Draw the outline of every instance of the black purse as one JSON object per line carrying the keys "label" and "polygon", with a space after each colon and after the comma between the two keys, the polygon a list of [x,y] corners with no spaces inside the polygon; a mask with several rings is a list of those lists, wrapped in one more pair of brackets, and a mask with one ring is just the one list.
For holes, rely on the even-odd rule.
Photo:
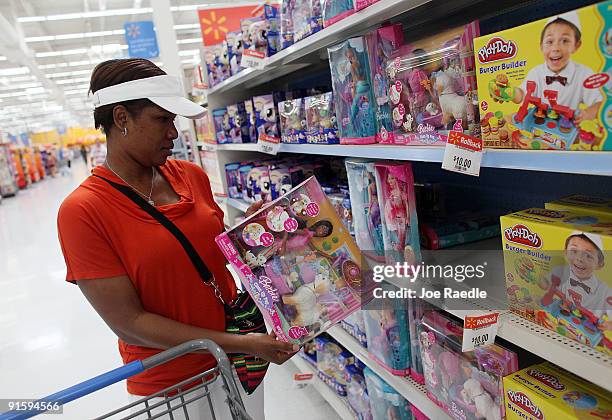
{"label": "black purse", "polygon": [[[212,288],[216,297],[224,307],[226,322],[226,332],[234,334],[262,333],[267,334],[267,330],[263,316],[250,295],[243,291],[239,291],[237,296],[232,302],[225,302],[214,277],[190,241],[179,228],[162,213],[132,189],[128,186],[116,183],[98,175],[94,175],[108,183],[135,203],[163,226],[177,239],[184,249],[205,285]],[[263,380],[269,366],[269,362],[253,355],[234,353],[228,355],[234,366],[238,377],[246,393],[251,394]]]}

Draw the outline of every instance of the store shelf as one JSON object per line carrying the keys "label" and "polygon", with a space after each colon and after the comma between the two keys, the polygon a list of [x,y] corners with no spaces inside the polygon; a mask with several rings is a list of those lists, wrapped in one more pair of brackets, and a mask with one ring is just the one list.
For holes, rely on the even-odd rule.
{"label": "store shelf", "polygon": [[451,418],[445,412],[427,397],[425,387],[411,379],[393,375],[383,368],[376,362],[372,359],[366,349],[354,338],[339,326],[335,326],[326,331],[336,340],[349,351],[357,357],[373,371],[404,397],[432,420],[447,419]]}
{"label": "store shelf", "polygon": [[346,401],[337,394],[328,386],[318,378],[316,369],[298,355],[297,355],[290,359],[300,372],[305,373],[314,373],[315,378],[312,384],[314,387],[336,412],[342,420],[354,420],[355,418]]}
{"label": "store shelf", "polygon": [[228,144],[223,144],[211,145],[218,151],[258,151],[257,144],[255,143],[230,143]]}
{"label": "store shelf", "polygon": [[243,200],[232,198],[227,198],[226,203],[229,206],[239,210],[243,212],[247,212],[246,211],[250,205],[251,204]]}

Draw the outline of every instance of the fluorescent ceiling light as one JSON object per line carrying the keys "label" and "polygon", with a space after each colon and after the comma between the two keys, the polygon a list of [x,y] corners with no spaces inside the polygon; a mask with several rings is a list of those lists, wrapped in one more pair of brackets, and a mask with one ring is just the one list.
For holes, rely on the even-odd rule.
{"label": "fluorescent ceiling light", "polygon": [[81,95],[86,96],[87,92],[87,90],[85,89],[75,89],[73,90],[69,90],[64,92],[65,95]]}
{"label": "fluorescent ceiling light", "polygon": [[196,49],[192,49],[194,50],[183,50],[179,51],[179,56],[188,56],[199,55],[200,51]]}
{"label": "fluorescent ceiling light", "polygon": [[201,37],[197,38],[195,38],[183,39],[177,40],[177,44],[185,44],[198,43],[202,43],[203,41]]}
{"label": "fluorescent ceiling light", "polygon": [[40,58],[49,57],[62,56],[69,55],[82,54],[86,54],[89,50],[85,48],[81,48],[79,49],[74,49],[58,51],[44,52],[37,53],[36,52],[35,57]]}
{"label": "fluorescent ceiling light", "polygon": [[87,74],[91,74],[91,70],[78,70],[80,71],[59,72],[58,73],[44,74],[49,78],[57,78],[75,76]]}
{"label": "fluorescent ceiling light", "polygon": [[16,75],[29,74],[31,70],[27,67],[18,67],[14,68],[0,69],[0,76],[11,76]]}
{"label": "fluorescent ceiling light", "polygon": [[76,19],[83,19],[101,17],[134,15],[152,13],[152,8],[131,8],[129,9],[118,9],[104,10],[80,13],[60,14],[44,16],[38,16],[18,17],[17,21],[21,23],[26,23],[46,21],[71,20]]}
{"label": "fluorescent ceiling light", "polygon": [[173,29],[177,30],[196,29],[200,29],[200,25],[196,23],[197,24],[178,24],[173,26]]}
{"label": "fluorescent ceiling light", "polygon": [[37,80],[37,77],[33,75],[28,75],[26,76],[19,76],[7,77],[0,79],[0,83],[2,84],[6,84],[16,82],[24,82],[33,81]]}
{"label": "fluorescent ceiling light", "polygon": [[124,35],[125,32],[123,28],[118,30],[100,31],[89,32],[85,33],[77,33],[54,35],[46,36],[30,37],[26,37],[25,40],[26,43],[40,42],[62,40],[89,38],[110,36],[117,35]]}
{"label": "fluorescent ceiling light", "polygon": [[0,61],[7,61],[7,57],[5,56],[0,56]]}
{"label": "fluorescent ceiling light", "polygon": [[73,84],[85,82],[89,82],[90,80],[90,78],[89,77],[85,77],[83,78],[67,79],[63,80],[59,80],[55,82],[56,84],[60,85]]}
{"label": "fluorescent ceiling light", "polygon": [[31,83],[13,84],[9,84],[0,87],[0,90],[5,91],[7,90],[24,89],[42,86],[43,85],[39,82],[35,82]]}
{"label": "fluorescent ceiling light", "polygon": [[33,90],[31,94],[28,94],[26,90],[26,92],[18,92],[4,93],[0,93],[0,98],[14,98],[25,97],[23,98],[36,94],[41,94],[46,91],[46,89],[41,87],[42,88],[29,88],[32,89],[43,89],[34,91]]}
{"label": "fluorescent ceiling light", "polygon": [[97,54],[109,52],[115,52],[121,50],[127,50],[128,46],[124,44],[112,43],[114,44],[94,45],[88,49],[83,48],[77,49],[62,50],[56,51],[35,53],[35,57],[39,58],[52,57],[73,55],[77,55],[88,54],[90,51]]}

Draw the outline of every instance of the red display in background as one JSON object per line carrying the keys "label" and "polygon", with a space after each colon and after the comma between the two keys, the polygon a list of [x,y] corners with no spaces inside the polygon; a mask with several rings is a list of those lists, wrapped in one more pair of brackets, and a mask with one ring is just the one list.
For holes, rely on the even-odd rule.
{"label": "red display in background", "polygon": [[226,7],[198,9],[198,18],[201,28],[203,44],[207,46],[215,45],[225,40],[228,32],[240,31],[240,23],[241,19],[252,17],[261,14],[261,6],[258,4],[235,7]]}

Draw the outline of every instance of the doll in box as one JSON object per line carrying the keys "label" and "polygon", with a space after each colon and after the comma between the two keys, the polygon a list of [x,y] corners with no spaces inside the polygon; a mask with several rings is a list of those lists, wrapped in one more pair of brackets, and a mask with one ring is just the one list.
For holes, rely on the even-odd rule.
{"label": "doll in box", "polygon": [[354,13],[354,0],[322,0],[322,8],[323,6],[322,14],[323,24],[325,28],[349,16]]}
{"label": "doll in box", "polygon": [[217,143],[220,144],[231,143],[230,131],[231,127],[229,123],[229,116],[225,107],[221,109],[217,109],[213,111],[213,122],[215,130],[215,135]]}
{"label": "doll in box", "polygon": [[242,57],[243,48],[243,44],[242,35],[240,32],[229,32],[226,36],[226,41],[228,45],[228,50],[230,66],[230,71],[232,75],[237,74],[241,69],[240,65]]}
{"label": "doll in box", "polygon": [[279,129],[279,125],[277,116],[275,103],[273,95],[262,95],[264,96],[254,97],[253,99],[256,118],[257,134],[258,138],[266,138],[276,140],[280,139]]}
{"label": "doll in box", "polygon": [[320,336],[315,339],[317,354],[317,366],[319,378],[329,386],[336,391],[337,394],[343,397],[347,397],[347,380],[345,374],[345,370],[347,366],[353,365],[354,361],[354,356],[349,352],[345,350],[338,344],[334,341],[325,337]]}
{"label": "doll in box", "polygon": [[231,143],[241,143],[249,141],[248,132],[248,128],[246,118],[246,111],[243,103],[232,105],[228,105],[227,110],[227,114],[229,119],[230,133]]}
{"label": "doll in box", "polygon": [[412,416],[409,402],[392,387],[377,375],[370,369],[366,367],[364,370],[364,374],[370,401],[371,412],[373,420],[411,420]]}
{"label": "doll in box", "polygon": [[287,100],[279,103],[278,108],[280,120],[281,132],[281,141],[284,143],[306,143],[306,118],[304,106],[304,99],[298,98],[299,99]]}
{"label": "doll in box", "polygon": [[362,364],[359,360],[355,360],[355,364],[348,365],[345,369],[345,379],[347,383],[346,390],[347,396],[347,400],[351,409],[355,415],[357,420],[373,420],[371,410],[367,388],[363,371]]}
{"label": "doll in box", "polygon": [[247,125],[249,141],[252,143],[257,143],[257,126],[256,115],[252,99],[247,99],[249,100],[244,101],[244,105],[246,116],[246,125]]}
{"label": "doll in box", "polygon": [[306,140],[308,143],[321,144],[337,144],[339,141],[337,130],[337,121],[334,109],[333,98],[331,91],[320,95],[311,96],[304,99],[306,119]]}

